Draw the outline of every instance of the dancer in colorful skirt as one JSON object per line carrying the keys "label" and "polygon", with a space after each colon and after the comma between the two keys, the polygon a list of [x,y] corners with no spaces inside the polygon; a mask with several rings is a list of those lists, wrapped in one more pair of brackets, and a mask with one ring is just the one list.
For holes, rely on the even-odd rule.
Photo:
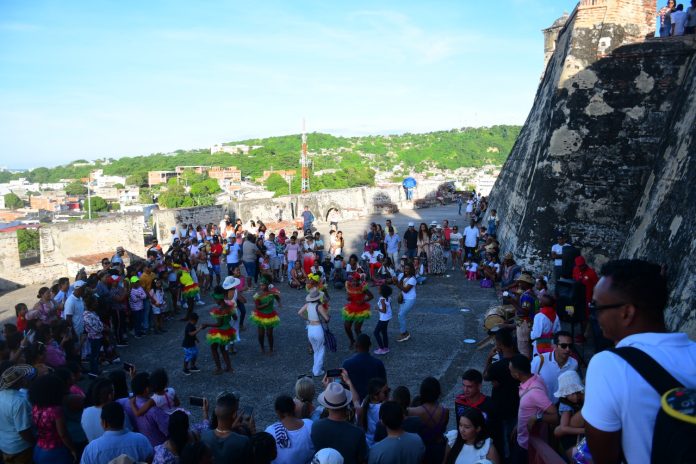
{"label": "dancer in colorful skirt", "polygon": [[[353,349],[357,336],[361,334],[361,329],[364,321],[370,317],[370,305],[368,302],[374,298],[368,287],[367,283],[363,280],[361,274],[354,272],[350,281],[346,283],[346,287],[348,302],[344,307],[342,311],[342,315],[344,322],[344,329],[350,341],[350,349]],[[355,330],[355,336],[353,333],[353,326]]]}
{"label": "dancer in colorful skirt", "polygon": [[225,348],[227,344],[236,339],[237,334],[235,328],[231,326],[231,321],[238,318],[236,307],[232,301],[232,305],[226,304],[224,297],[224,289],[220,286],[216,286],[212,295],[215,302],[216,306],[212,308],[210,314],[216,322],[203,324],[202,328],[210,328],[206,336],[206,341],[210,345],[213,358],[216,368],[213,374],[218,375],[222,373],[220,358],[220,352],[226,365],[225,372],[233,372],[229,355]]}
{"label": "dancer in colorful skirt", "polygon": [[262,278],[260,281],[259,291],[253,296],[255,307],[250,319],[258,327],[258,340],[263,354],[266,354],[264,341],[267,334],[269,349],[269,354],[272,355],[274,346],[273,329],[279,324],[280,320],[277,313],[274,308],[275,301],[277,301],[280,308],[280,293],[277,288],[270,289],[268,279]]}
{"label": "dancer in colorful skirt", "polygon": [[195,310],[195,299],[199,292],[199,288],[197,283],[195,283],[188,268],[182,267],[178,264],[174,264],[175,270],[179,265],[178,271],[182,297],[187,301],[187,315],[183,320],[188,320],[190,314]]}

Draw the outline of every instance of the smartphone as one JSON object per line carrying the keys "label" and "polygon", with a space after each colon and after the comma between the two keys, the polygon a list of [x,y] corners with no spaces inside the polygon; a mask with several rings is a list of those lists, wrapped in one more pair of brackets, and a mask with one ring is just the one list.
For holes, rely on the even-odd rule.
{"label": "smartphone", "polygon": [[340,368],[338,369],[328,369],[326,373],[326,376],[329,378],[333,378],[337,377],[340,378],[342,373]]}
{"label": "smartphone", "polygon": [[133,368],[134,370],[134,365],[130,363],[124,362],[123,363],[123,369],[128,372],[130,372]]}
{"label": "smartphone", "polygon": [[202,407],[204,404],[204,398],[202,397],[191,396],[189,399],[189,402],[191,406],[197,406]]}
{"label": "smartphone", "polygon": [[253,411],[253,407],[251,406],[246,406],[242,408],[242,415],[245,417],[252,417]]}

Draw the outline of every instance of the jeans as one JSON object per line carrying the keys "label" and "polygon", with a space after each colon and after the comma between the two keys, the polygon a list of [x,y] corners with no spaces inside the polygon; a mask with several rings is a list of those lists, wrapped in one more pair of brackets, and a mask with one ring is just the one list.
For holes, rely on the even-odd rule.
{"label": "jeans", "polygon": [[243,263],[246,273],[247,277],[255,282],[257,281],[256,276],[256,269],[257,263],[252,261],[253,262],[243,261]]}
{"label": "jeans", "polygon": [[375,328],[373,333],[380,349],[388,348],[388,336],[387,331],[389,320],[385,321],[379,320]]}
{"label": "jeans", "polygon": [[136,335],[142,335],[144,331],[144,316],[145,310],[132,310],[131,314],[134,320],[133,324]]}
{"label": "jeans", "polygon": [[74,462],[73,457],[67,447],[61,446],[51,449],[44,449],[39,446],[35,446],[33,454],[33,460],[35,464],[71,464]]}
{"label": "jeans", "polygon": [[89,361],[90,365],[90,373],[95,374],[99,374],[99,358],[103,340],[100,338],[96,339],[89,339],[90,349]]}
{"label": "jeans", "polygon": [[150,329],[151,302],[148,298],[143,301],[143,307],[142,314],[143,312],[142,325],[143,331],[146,332]]}
{"label": "jeans", "polygon": [[287,264],[287,275],[288,281],[289,283],[292,279],[291,276],[291,272],[295,264],[295,262],[291,260],[289,260]]}
{"label": "jeans", "polygon": [[404,299],[404,301],[400,306],[398,316],[400,331],[401,335],[407,333],[406,317],[408,313],[412,310],[415,305],[416,299]]}
{"label": "jeans", "polygon": [[239,301],[237,301],[237,308],[239,312],[239,326],[242,327],[244,326],[244,322],[246,314],[246,311],[245,304]]}
{"label": "jeans", "polygon": [[307,328],[308,338],[313,350],[313,363],[312,372],[314,376],[322,375],[325,350],[325,342],[323,328],[319,325],[308,325]]}
{"label": "jeans", "polygon": [[407,249],[406,254],[409,259],[413,259],[417,254],[417,248],[412,248],[414,249]]}

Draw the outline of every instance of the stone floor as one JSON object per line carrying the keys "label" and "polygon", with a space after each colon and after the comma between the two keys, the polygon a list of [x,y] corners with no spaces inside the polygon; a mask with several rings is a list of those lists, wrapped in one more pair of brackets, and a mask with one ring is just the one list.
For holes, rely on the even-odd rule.
{"label": "stone floor", "polygon": [[[188,396],[206,396],[211,399],[224,389],[240,392],[242,405],[252,405],[258,426],[265,426],[274,421],[273,402],[276,396],[283,393],[291,394],[298,375],[311,372],[312,359],[308,352],[308,345],[304,323],[296,314],[303,303],[305,292],[291,289],[285,284],[280,284],[283,308],[279,311],[282,323],[275,331],[276,354],[271,357],[261,355],[257,342],[255,327],[250,323],[246,331],[241,332],[242,342],[238,344],[238,353],[232,357],[234,374],[211,375],[214,366],[209,349],[201,337],[199,366],[203,371],[186,377],[181,373],[183,322],[168,322],[166,334],[147,336],[139,340],[133,340],[130,346],[121,350],[121,360],[136,364],[138,370],[149,370],[160,367],[168,370],[171,384],[188,408]],[[409,325],[412,338],[405,343],[395,343],[399,325],[395,317],[389,325],[390,353],[382,357],[387,369],[389,386],[405,385],[416,395],[421,379],[431,374],[442,381],[444,403],[451,405],[454,397],[460,390],[460,373],[469,368],[482,368],[487,349],[477,351],[475,344],[464,343],[465,339],[480,340],[484,335],[482,323],[486,310],[495,303],[495,292],[490,289],[481,289],[476,282],[466,281],[459,271],[444,276],[430,278],[426,284],[417,288],[418,296],[416,308],[409,314]],[[427,222],[448,218],[451,224],[457,217],[456,206],[404,211],[393,215],[367,218],[339,225],[348,240],[349,251],[357,251],[362,233],[371,221],[384,221],[389,216],[402,235],[408,221]],[[332,330],[338,338],[338,352],[327,354],[325,368],[340,367],[343,360],[351,355],[338,313],[345,301],[345,292],[334,290],[331,294]],[[17,301],[33,304],[38,286],[18,290],[0,297],[0,319],[8,320]],[[377,319],[375,315],[363,326],[363,331],[371,335]],[[203,323],[210,318],[206,315],[210,306],[198,306],[197,310]],[[192,412],[197,415],[196,407],[192,407]],[[320,378],[315,384],[320,388]]]}

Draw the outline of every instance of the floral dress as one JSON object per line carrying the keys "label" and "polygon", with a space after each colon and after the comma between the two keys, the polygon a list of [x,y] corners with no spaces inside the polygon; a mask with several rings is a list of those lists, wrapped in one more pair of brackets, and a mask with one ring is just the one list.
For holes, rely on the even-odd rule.
{"label": "floral dress", "polygon": [[441,245],[441,235],[438,233],[434,233],[431,238],[431,252],[429,264],[429,269],[430,273],[435,274],[443,274],[446,269],[445,263],[446,264],[442,246]]}
{"label": "floral dress", "polygon": [[274,308],[274,304],[279,293],[275,290],[269,290],[263,293],[256,293],[253,297],[256,306],[250,318],[250,320],[260,328],[272,328],[279,325],[280,320],[278,315]]}

